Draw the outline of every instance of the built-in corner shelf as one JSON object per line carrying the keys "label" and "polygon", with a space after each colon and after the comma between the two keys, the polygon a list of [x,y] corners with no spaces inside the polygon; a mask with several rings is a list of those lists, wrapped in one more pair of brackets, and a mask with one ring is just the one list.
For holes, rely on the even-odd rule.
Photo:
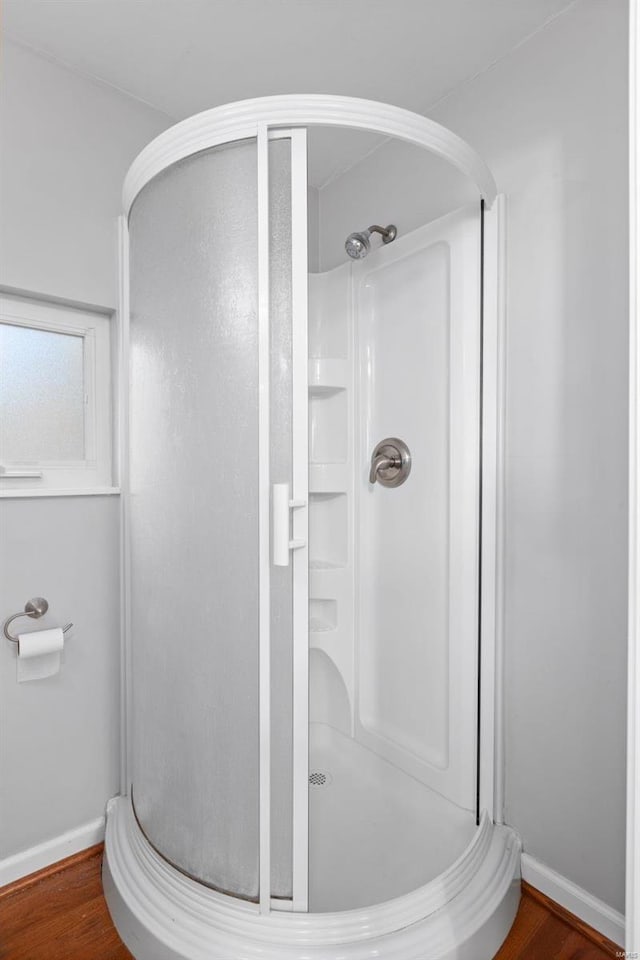
{"label": "built-in corner shelf", "polygon": [[313,463],[309,463],[309,491],[311,495],[336,495],[347,492],[348,487],[348,475],[346,463]]}
{"label": "built-in corner shelf", "polygon": [[[309,293],[309,341],[308,382],[309,434],[309,643],[312,653],[311,688],[323,688],[326,683],[332,688],[331,676],[337,675],[353,704],[354,672],[354,603],[352,522],[354,482],[353,446],[354,368],[352,356],[351,269],[346,263],[343,268],[310,278]],[[313,718],[340,724],[332,713],[333,698],[324,690],[326,713]]]}
{"label": "built-in corner shelf", "polygon": [[322,559],[313,559],[309,561],[309,571],[337,571],[345,569],[345,564],[336,563]]}
{"label": "built-in corner shelf", "polygon": [[316,617],[312,617],[309,621],[309,629],[311,633],[324,633],[336,630],[336,625]]}
{"label": "built-in corner shelf", "polygon": [[308,373],[309,393],[313,395],[329,395],[346,389],[348,380],[348,370],[347,361],[343,359],[325,358],[311,358],[309,362]]}
{"label": "built-in corner shelf", "polygon": [[324,633],[335,631],[337,626],[337,600],[330,598],[310,598],[309,605],[309,628],[311,633]]}

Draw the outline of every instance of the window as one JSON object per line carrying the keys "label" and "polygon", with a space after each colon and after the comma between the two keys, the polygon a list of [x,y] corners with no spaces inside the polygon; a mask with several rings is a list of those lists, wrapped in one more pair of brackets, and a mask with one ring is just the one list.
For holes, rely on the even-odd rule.
{"label": "window", "polygon": [[23,493],[87,492],[112,487],[111,453],[112,440],[110,320],[104,315],[13,296],[3,296],[0,300],[0,497]]}

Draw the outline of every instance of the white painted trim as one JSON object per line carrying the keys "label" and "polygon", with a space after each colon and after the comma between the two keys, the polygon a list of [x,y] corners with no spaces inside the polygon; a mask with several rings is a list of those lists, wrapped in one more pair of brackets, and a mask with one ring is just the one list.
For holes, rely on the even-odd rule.
{"label": "white painted trim", "polygon": [[8,857],[0,861],[0,887],[18,880],[103,841],[105,833],[105,817],[103,816],[80,826],[42,843]]}
{"label": "white painted trim", "polygon": [[111,318],[114,312],[114,308],[103,304],[92,303],[87,301],[80,301],[54,295],[47,292],[33,290],[29,290],[0,283],[0,296],[7,296],[21,298],[70,309],[83,311],[92,314],[96,314]]}
{"label": "white painted trim", "polygon": [[6,325],[77,337],[82,341],[82,352],[84,407],[84,458],[77,460],[44,460],[23,462],[4,459],[3,464],[8,469],[0,477],[0,496],[18,493],[43,495],[52,490],[98,489],[103,490],[114,485],[112,413],[111,317],[82,310],[74,306],[65,306],[27,297],[4,295],[0,297],[0,322]]}
{"label": "white painted trim", "polygon": [[480,808],[491,812],[495,823],[503,823],[504,795],[504,712],[503,705],[504,683],[504,553],[505,495],[504,466],[505,462],[506,358],[506,201],[504,195],[499,195],[491,210],[484,211],[484,307],[482,468],[483,472],[482,533],[481,655],[480,723]]}
{"label": "white painted trim", "polygon": [[626,897],[627,930],[625,945],[630,954],[640,956],[640,267],[640,31],[640,0],[630,0],[629,75],[630,209],[629,236],[630,258],[630,311],[629,508],[629,604],[627,776]]}
{"label": "white painted trim", "polygon": [[173,126],[152,141],[135,159],[126,176],[123,192],[123,208],[127,216],[138,193],[150,180],[172,164],[199,151],[227,142],[254,137],[258,127],[331,126],[367,130],[415,144],[448,161],[474,182],[489,208],[497,194],[495,182],[487,165],[465,141],[443,126],[423,116],[395,106],[357,98],[320,95],[287,95],[252,99],[224,105],[198,114]]}
{"label": "white painted trim", "polygon": [[53,497],[74,497],[97,496],[108,496],[119,495],[121,491],[120,487],[108,487],[79,488],[49,488],[42,490],[19,490],[15,489],[7,490],[0,490],[0,499],[42,498]]}
{"label": "white painted trim", "polygon": [[292,538],[305,546],[292,552],[293,620],[293,774],[292,909],[305,912],[308,908],[308,838],[309,825],[308,802],[309,739],[309,622],[308,477],[308,342],[307,133],[305,129],[290,130],[291,144],[292,351],[292,499],[302,505],[292,510]]}
{"label": "white painted trim", "polygon": [[619,945],[624,942],[625,922],[623,915],[558,873],[524,852],[521,858],[522,879],[611,940]]}
{"label": "white painted trim", "polygon": [[118,295],[117,324],[118,374],[118,467],[123,496],[120,505],[120,679],[120,791],[124,796],[129,793],[131,778],[131,750],[130,723],[132,694],[131,689],[130,602],[130,544],[128,514],[129,508],[129,423],[130,305],[129,238],[127,219],[122,215],[118,220]]}
{"label": "white painted trim", "polygon": [[467,850],[455,864],[429,884],[408,895],[367,908],[330,913],[303,913],[276,911],[265,917],[258,906],[212,891],[175,870],[153,850],[140,831],[127,798],[117,798],[109,803],[103,879],[108,906],[119,933],[140,960],[219,960],[242,956],[244,960],[300,960],[301,956],[327,960],[419,960],[436,957],[440,960],[474,960],[494,956],[513,922],[519,901],[519,840],[511,829],[495,826],[485,816]]}
{"label": "white painted trim", "polygon": [[270,913],[271,865],[271,655],[270,630],[271,611],[270,594],[270,502],[271,498],[270,479],[270,330],[269,307],[270,288],[269,277],[269,138],[267,126],[262,125],[257,132],[258,285],[258,445],[259,463],[258,478],[259,574],[259,889],[260,909],[262,913]]}

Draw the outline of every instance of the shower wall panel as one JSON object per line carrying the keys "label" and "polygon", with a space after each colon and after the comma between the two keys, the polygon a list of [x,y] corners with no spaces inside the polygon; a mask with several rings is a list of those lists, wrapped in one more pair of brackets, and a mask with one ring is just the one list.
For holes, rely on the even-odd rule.
{"label": "shower wall panel", "polygon": [[[471,809],[475,803],[476,733],[479,454],[480,232],[479,211],[476,207],[453,214],[376,251],[353,269],[360,404],[357,419],[359,438],[357,528],[356,736],[366,745],[463,807]],[[412,456],[412,470],[404,485],[392,489],[367,481],[371,454],[377,442],[395,436],[407,442]]]}

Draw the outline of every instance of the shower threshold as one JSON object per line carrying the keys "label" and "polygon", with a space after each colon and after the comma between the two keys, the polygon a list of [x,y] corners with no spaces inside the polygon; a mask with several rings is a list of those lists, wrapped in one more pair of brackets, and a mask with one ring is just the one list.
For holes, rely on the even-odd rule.
{"label": "shower threshold", "polygon": [[[470,842],[457,860],[434,879],[407,894],[371,906],[327,912],[291,913],[280,911],[262,915],[258,906],[208,889],[175,869],[151,847],[138,826],[128,797],[116,797],[108,804],[103,875],[103,886],[109,910],[119,934],[137,960],[337,960],[477,960],[494,956],[513,924],[520,897],[520,841],[511,829],[493,824],[485,812]],[[341,776],[342,764],[334,760],[331,785],[309,788],[330,795]],[[389,867],[381,858],[377,865],[377,873],[386,873]],[[336,828],[336,837],[344,835],[345,825]],[[334,883],[341,882],[338,869],[333,876]],[[323,880],[320,871],[313,882]]]}

